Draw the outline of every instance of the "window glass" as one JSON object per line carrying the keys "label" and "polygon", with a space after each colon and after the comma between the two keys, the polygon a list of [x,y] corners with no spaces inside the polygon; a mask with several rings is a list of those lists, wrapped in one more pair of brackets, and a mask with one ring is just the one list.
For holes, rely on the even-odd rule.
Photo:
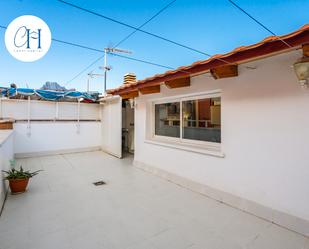
{"label": "window glass", "polygon": [[155,135],[174,137],[180,138],[180,103],[178,102],[173,102],[175,103],[171,103],[157,104],[155,106]]}
{"label": "window glass", "polygon": [[221,101],[220,97],[216,98],[208,98],[195,100],[183,101],[182,104],[182,114],[183,124],[182,122],[183,130],[182,128],[183,139],[199,140],[204,141],[220,143],[221,141]]}

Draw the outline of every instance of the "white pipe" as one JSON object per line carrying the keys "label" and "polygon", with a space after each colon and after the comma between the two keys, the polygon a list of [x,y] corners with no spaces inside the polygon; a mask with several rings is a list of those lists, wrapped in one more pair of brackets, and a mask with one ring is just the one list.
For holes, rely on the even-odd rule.
{"label": "white pipe", "polygon": [[87,83],[87,92],[89,95],[89,82],[90,80],[88,76]]}
{"label": "white pipe", "polygon": [[105,47],[104,52],[104,93],[103,93],[106,98],[107,93],[106,95],[107,80],[107,50]]}
{"label": "white pipe", "polygon": [[101,104],[98,109],[99,113],[99,115],[98,116],[100,121],[102,121],[102,117],[103,107]]}
{"label": "white pipe", "polygon": [[28,98],[28,109],[27,124],[27,136],[31,136],[31,128],[30,124],[31,112],[31,108],[30,110],[31,106],[31,100],[29,95]]}
{"label": "white pipe", "polygon": [[0,98],[0,118],[1,120],[3,115],[2,112],[2,107],[3,103],[2,102],[2,98]]}
{"label": "white pipe", "polygon": [[80,99],[78,99],[77,112],[77,134],[81,133],[80,132]]}
{"label": "white pipe", "polygon": [[55,102],[56,104],[55,118],[55,120],[58,120],[59,118],[59,106],[58,102]]}

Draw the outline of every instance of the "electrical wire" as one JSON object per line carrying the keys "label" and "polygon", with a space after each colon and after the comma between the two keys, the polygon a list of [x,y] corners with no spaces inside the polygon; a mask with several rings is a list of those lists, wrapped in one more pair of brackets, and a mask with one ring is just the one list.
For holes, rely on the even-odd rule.
{"label": "electrical wire", "polygon": [[90,68],[94,65],[100,60],[105,57],[104,56],[104,55],[100,57],[93,62],[88,66],[81,71],[70,80],[65,83],[64,86],[66,86],[71,82],[77,78]]}
{"label": "electrical wire", "polygon": [[246,15],[255,22],[271,34],[278,37],[287,47],[292,48],[292,46],[287,43],[287,42],[282,39],[271,30],[265,25],[254,17],[241,7],[233,1],[232,0],[228,0],[231,4]]}
{"label": "electrical wire", "polygon": [[[152,62],[141,59],[136,58],[132,57],[125,56],[110,52],[107,52],[107,53],[115,56],[124,58],[130,60],[139,62],[164,68],[169,69],[175,69],[172,67],[168,66]],[[92,51],[104,53],[104,50],[102,50],[94,48],[87,46],[74,43],[52,38],[53,41],[68,45],[85,49]],[[88,69],[98,61],[103,58],[105,57],[103,56],[105,55],[101,56],[89,65],[89,66],[79,73],[79,75],[75,76],[71,81],[84,72]],[[0,28],[6,29],[6,27],[1,25],[0,24]]]}
{"label": "electrical wire", "polygon": [[[168,66],[152,62],[136,58],[126,56],[117,54],[116,53],[108,52],[106,53],[117,57],[118,57],[142,63],[159,67],[171,70],[175,69],[175,68]],[[99,61],[104,58],[105,55],[104,55],[102,56],[101,56],[97,59],[94,61],[80,72],[70,80],[65,83],[64,86],[68,85],[71,82],[77,78],[90,68]],[[186,73],[188,73],[187,71]]]}
{"label": "electrical wire", "polygon": [[[174,41],[169,39],[155,34],[141,29],[143,27],[152,20],[173,4],[177,0],[174,0],[169,3],[163,8],[148,20],[138,27],[136,27],[115,19],[98,13],[90,10],[62,0],[56,0],[62,3],[78,9],[100,17],[105,19],[135,30],[125,37],[114,46],[114,48],[120,45],[138,31],[179,46],[199,53],[207,56],[211,58],[212,55],[199,50],[180,43]],[[172,67],[163,65],[156,63],[150,62],[145,60],[134,58],[113,53],[108,52],[108,54],[127,59],[151,65],[162,67],[168,69],[175,69]],[[52,40],[61,43],[65,44],[98,52],[104,52],[103,50],[97,49],[82,45],[70,42],[68,42],[53,38]],[[239,6],[231,0],[227,0],[240,10],[260,25],[269,32],[274,35],[277,35],[269,29],[264,25]],[[73,81],[88,69],[95,64],[101,59],[105,56],[101,56],[80,72],[74,77],[71,80],[67,81],[67,84]],[[230,65],[230,62],[220,58],[216,59],[226,63]],[[290,47],[286,42],[282,40],[284,43]],[[2,29],[7,27],[0,26]],[[187,73],[189,72],[183,71]]]}
{"label": "electrical wire", "polygon": [[58,39],[52,38],[53,42],[54,41],[68,45],[69,45],[81,48],[86,49],[97,52],[104,52],[104,51],[99,49],[93,48],[86,46],[70,42],[64,41]]}
{"label": "electrical wire", "polygon": [[[115,48],[124,42],[137,32],[140,29],[150,22],[158,16],[164,11],[169,8],[172,4],[176,2],[178,0],[173,0],[166,5],[157,12],[149,19],[147,20],[136,29],[130,33],[117,43],[113,48]],[[91,63],[80,72],[70,80],[65,83],[67,84],[71,82],[77,78],[88,69],[99,61],[104,58],[104,54],[103,56],[101,56],[97,59]],[[143,61],[145,60],[136,59],[137,61],[146,63],[146,64],[158,66],[169,69],[173,69],[172,67],[160,65],[156,63],[149,62]],[[121,57],[124,58],[132,60],[132,58],[131,57],[123,56]]]}
{"label": "electrical wire", "polygon": [[[104,50],[102,50],[90,47],[83,45],[70,42],[61,40],[54,38],[51,39],[51,40],[59,43],[63,43],[64,44],[73,46],[81,48],[86,49],[97,52],[104,52]],[[0,25],[0,28],[5,29],[6,29],[8,28],[2,25]]]}
{"label": "electrical wire", "polygon": [[135,61],[147,64],[156,66],[168,69],[175,69],[175,68],[159,64],[155,63],[154,63],[140,59],[130,57],[114,53],[110,52],[108,52],[108,54],[119,57],[124,58],[126,59]]}
{"label": "electrical wire", "polygon": [[131,25],[115,19],[99,13],[93,11],[79,6],[63,0],[56,0],[58,1],[69,6],[83,11],[94,15],[105,19],[118,24],[135,30],[140,32],[151,36],[165,41],[189,50],[211,57],[212,55],[209,54],[200,50],[194,48],[180,43],[172,40],[153,33],[140,29],[142,28],[136,27]]}
{"label": "electrical wire", "polygon": [[[165,6],[161,9],[154,15],[149,19],[137,28],[140,29],[150,22],[158,16],[164,11],[168,8],[174,3],[178,0],[174,0],[170,2]],[[115,45],[114,48],[118,46],[128,39],[129,38],[139,30],[135,30],[129,34]]]}
{"label": "electrical wire", "polygon": [[[135,30],[119,42],[117,44],[115,47],[122,43],[135,33],[138,31],[166,41],[179,46],[199,53],[211,57],[212,55],[201,51],[197,49],[184,45],[174,41],[152,33],[141,29],[144,26],[156,17],[175,2],[176,0],[172,1],[163,8],[152,17],[144,23],[138,27],[136,27],[106,16],[87,9],[81,7],[71,3],[61,0],[56,0],[62,3],[89,13],[106,19],[124,26],[125,26]],[[172,67],[166,66],[151,62],[126,56],[122,56],[122,58],[133,60],[144,63],[161,67],[169,69],[175,69]],[[93,51],[102,52],[102,50],[91,48],[81,45],[69,42],[62,41],[57,39],[53,39],[54,41],[63,43],[65,44],[88,49]],[[74,77],[65,84],[67,84],[71,82],[92,66],[101,59],[105,56],[101,56],[84,69]],[[230,64],[230,62],[220,58],[215,58],[225,63]],[[182,72],[189,73],[183,70],[179,70]]]}
{"label": "electrical wire", "polygon": [[[128,39],[137,32],[140,32],[157,38],[173,44],[207,56],[211,58],[212,55],[199,50],[180,43],[161,36],[155,34],[141,29],[143,27],[155,18],[174,3],[178,0],[173,0],[161,9],[153,16],[141,25],[138,27],[136,27],[115,19],[95,12],[90,10],[62,0],[56,0],[62,3],[68,5],[72,7],[86,12],[100,17],[118,24],[135,30],[129,34],[117,43],[113,48],[118,46]],[[283,40],[265,25],[254,17],[241,7],[232,0],[228,0],[232,5],[242,12],[268,32],[273,35],[278,37],[284,44],[290,48],[293,47]],[[108,54],[130,60],[139,62],[164,68],[169,69],[174,69],[173,67],[162,65],[157,63],[151,62],[145,60],[139,59],[117,54],[116,53],[108,52]],[[82,45],[53,38],[52,39],[53,41],[68,45],[69,45],[97,52],[104,52],[104,50],[97,49]],[[66,84],[70,83],[78,77],[104,57],[104,54],[94,61],[70,80]],[[226,63],[230,65],[230,62],[220,58],[216,59]],[[0,25],[0,28],[7,29],[7,27]],[[181,70],[179,71],[183,72],[188,73],[187,71]]]}

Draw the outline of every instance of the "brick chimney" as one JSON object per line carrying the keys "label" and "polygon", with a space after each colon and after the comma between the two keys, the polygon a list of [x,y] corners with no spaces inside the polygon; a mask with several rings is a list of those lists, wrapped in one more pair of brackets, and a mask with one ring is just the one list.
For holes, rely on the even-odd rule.
{"label": "brick chimney", "polygon": [[128,84],[135,83],[136,81],[136,75],[133,73],[128,73],[124,75],[124,84]]}

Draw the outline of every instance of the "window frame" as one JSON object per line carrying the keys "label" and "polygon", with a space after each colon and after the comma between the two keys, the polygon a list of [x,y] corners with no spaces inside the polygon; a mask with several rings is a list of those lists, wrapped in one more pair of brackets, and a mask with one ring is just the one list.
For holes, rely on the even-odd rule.
{"label": "window frame", "polygon": [[[151,127],[150,134],[150,138],[155,141],[171,143],[182,145],[202,147],[207,149],[216,150],[220,150],[222,143],[222,136],[220,143],[205,141],[189,139],[183,138],[183,110],[182,112],[183,106],[183,102],[186,101],[202,99],[213,98],[218,98],[222,99],[221,91],[219,90],[212,91],[195,94],[190,94],[178,96],[169,97],[157,99],[151,101],[151,108],[150,123],[151,121],[150,129]],[[155,105],[162,104],[172,103],[175,102],[180,102],[180,127],[179,125],[180,133],[180,138],[158,135],[155,134]],[[221,104],[222,107],[222,101]],[[221,114],[222,116],[222,111]]]}

